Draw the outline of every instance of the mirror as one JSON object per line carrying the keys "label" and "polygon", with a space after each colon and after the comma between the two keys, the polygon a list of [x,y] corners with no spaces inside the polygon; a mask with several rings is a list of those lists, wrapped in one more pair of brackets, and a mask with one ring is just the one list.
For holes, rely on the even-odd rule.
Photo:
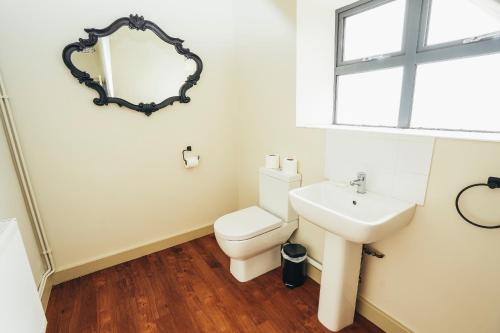
{"label": "mirror", "polygon": [[106,105],[113,103],[141,112],[149,116],[154,112],[176,102],[187,103],[191,100],[186,95],[186,91],[196,85],[203,68],[201,59],[189,50],[183,47],[183,41],[169,36],[153,23],[137,15],[132,15],[127,18],[120,18],[104,29],[84,29],[89,35],[89,39],[81,39],[77,42],[69,45],[63,50],[63,60],[74,76],[82,83],[98,92],[99,97],[94,99],[94,103],[98,105]]}

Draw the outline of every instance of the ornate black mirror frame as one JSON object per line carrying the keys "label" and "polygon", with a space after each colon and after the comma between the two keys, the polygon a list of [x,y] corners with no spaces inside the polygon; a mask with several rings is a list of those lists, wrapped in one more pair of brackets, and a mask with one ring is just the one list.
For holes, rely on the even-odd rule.
{"label": "ornate black mirror frame", "polygon": [[[119,18],[106,28],[102,29],[83,29],[88,35],[87,39],[80,38],[78,42],[72,43],[68,45],[64,48],[62,56],[65,64],[80,84],[84,83],[88,87],[97,91],[100,96],[92,101],[97,105],[102,106],[110,103],[114,103],[120,106],[124,106],[130,109],[141,112],[148,116],[157,111],[176,102],[185,103],[190,103],[190,97],[186,96],[186,92],[198,83],[203,68],[203,64],[199,56],[193,53],[188,49],[183,47],[183,40],[171,37],[155,24],[136,14],[128,17]],[[73,52],[81,52],[85,49],[94,46],[98,41],[99,37],[109,36],[123,26],[142,31],[148,29],[155,33],[160,39],[169,44],[174,46],[178,53],[195,62],[197,67],[195,73],[188,76],[186,81],[179,90],[179,95],[166,98],[160,104],[153,103],[141,103],[137,105],[120,98],[113,97],[109,97],[106,91],[99,83],[92,79],[88,73],[77,68],[71,61],[71,56]]]}

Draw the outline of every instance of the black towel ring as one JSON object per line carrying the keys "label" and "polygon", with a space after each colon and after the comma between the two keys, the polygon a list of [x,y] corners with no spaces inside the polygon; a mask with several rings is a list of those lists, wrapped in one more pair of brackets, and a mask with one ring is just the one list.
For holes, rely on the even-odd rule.
{"label": "black towel ring", "polygon": [[482,186],[486,186],[490,188],[491,189],[500,188],[500,178],[490,177],[489,178],[487,183],[481,183],[470,185],[461,190],[458,194],[456,198],[455,203],[456,209],[459,214],[464,220],[472,225],[480,228],[489,229],[495,229],[500,228],[500,225],[497,225],[487,226],[476,223],[472,221],[466,217],[464,215],[461,211],[459,205],[459,201],[462,194],[469,189],[475,187]]}

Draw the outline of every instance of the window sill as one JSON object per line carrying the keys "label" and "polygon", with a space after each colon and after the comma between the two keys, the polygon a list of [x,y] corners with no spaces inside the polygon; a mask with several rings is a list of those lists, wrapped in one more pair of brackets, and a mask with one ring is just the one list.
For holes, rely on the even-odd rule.
{"label": "window sill", "polygon": [[438,130],[412,129],[393,128],[383,127],[354,126],[338,125],[320,125],[311,124],[305,125],[297,124],[297,127],[302,128],[312,128],[329,129],[351,131],[357,131],[378,133],[382,133],[417,136],[428,136],[437,138],[441,138],[465,140],[485,141],[492,142],[500,142],[500,133],[490,133],[472,132],[460,131]]}

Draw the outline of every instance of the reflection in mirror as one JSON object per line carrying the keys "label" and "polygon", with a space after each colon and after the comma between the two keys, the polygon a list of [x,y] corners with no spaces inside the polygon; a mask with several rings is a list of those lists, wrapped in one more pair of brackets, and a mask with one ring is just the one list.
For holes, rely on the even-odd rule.
{"label": "reflection in mirror", "polygon": [[96,45],[78,53],[73,53],[73,62],[77,68],[81,69],[90,74],[93,79],[104,87],[109,97],[116,97],[128,100],[132,103],[151,102],[159,103],[167,97],[179,95],[179,90],[187,76],[195,72],[187,72],[186,59],[178,54],[174,47],[163,42],[152,31],[136,31],[125,28],[121,28],[110,36],[99,39]]}
{"label": "reflection in mirror", "polygon": [[89,39],[80,39],[79,42],[68,45],[63,52],[63,60],[72,73],[78,80],[99,93],[99,98],[94,99],[94,103],[98,105],[106,105],[110,103],[115,103],[149,115],[154,112],[175,102],[187,103],[191,100],[186,95],[187,90],[194,86],[199,79],[202,69],[202,63],[200,58],[182,45],[183,41],[169,36],[153,23],[136,15],[132,15],[128,18],[118,19],[105,29],[84,29],[89,35]]}

